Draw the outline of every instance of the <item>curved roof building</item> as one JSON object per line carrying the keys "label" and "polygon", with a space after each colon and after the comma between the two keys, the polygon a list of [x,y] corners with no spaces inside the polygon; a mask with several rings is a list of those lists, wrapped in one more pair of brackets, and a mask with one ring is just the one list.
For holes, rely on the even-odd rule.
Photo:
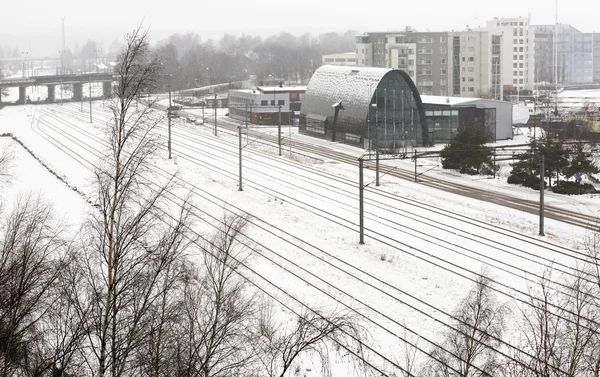
{"label": "curved roof building", "polygon": [[428,133],[424,110],[418,90],[406,72],[400,70],[369,67],[354,67],[325,65],[316,70],[308,85],[302,103],[300,118],[300,133],[355,144],[396,152],[407,147],[428,144]]}

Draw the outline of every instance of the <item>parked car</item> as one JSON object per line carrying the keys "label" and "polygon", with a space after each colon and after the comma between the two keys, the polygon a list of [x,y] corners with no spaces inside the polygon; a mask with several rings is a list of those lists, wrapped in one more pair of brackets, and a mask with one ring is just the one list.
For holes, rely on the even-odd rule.
{"label": "parked car", "polygon": [[192,115],[189,115],[188,117],[188,121],[192,123],[195,123],[196,122],[196,118]]}

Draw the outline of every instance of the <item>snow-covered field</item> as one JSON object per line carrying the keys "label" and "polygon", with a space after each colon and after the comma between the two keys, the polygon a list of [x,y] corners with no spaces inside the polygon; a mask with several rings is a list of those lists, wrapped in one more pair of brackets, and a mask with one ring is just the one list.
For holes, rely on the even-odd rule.
{"label": "snow-covered field", "polygon": [[[179,169],[184,187],[193,191],[198,214],[208,222],[199,224],[199,232],[210,232],[211,215],[219,219],[226,209],[253,215],[252,226],[247,235],[257,244],[258,251],[251,259],[251,270],[243,271],[254,283],[298,312],[303,305],[356,309],[372,332],[374,351],[393,359],[404,339],[411,341],[420,336],[419,346],[429,351],[447,324],[453,323],[448,315],[472,286],[475,278],[484,267],[491,272],[500,301],[518,303],[545,265],[554,264],[557,275],[572,273],[574,249],[581,248],[587,230],[546,219],[546,237],[537,236],[538,220],[537,216],[429,188],[420,184],[383,175],[381,187],[369,186],[365,191],[365,245],[358,244],[358,167],[327,160],[318,163],[290,158],[288,153],[278,156],[275,148],[264,147],[250,139],[243,153],[243,191],[238,191],[238,135],[222,131],[214,138],[211,125],[193,126],[182,119],[173,122],[173,160],[168,160],[165,152],[155,167],[158,174]],[[79,190],[89,190],[90,162],[94,164],[104,147],[100,134],[108,114],[98,100],[93,109],[94,121],[90,125],[88,109],[75,104],[6,107],[0,111],[0,133],[11,132],[49,166]],[[9,145],[17,151],[12,191],[2,191],[5,198],[15,198],[19,190],[39,190],[52,199],[59,213],[67,218],[77,232],[76,225],[89,209],[81,197],[49,173],[15,142],[3,137],[1,145]],[[425,174],[488,189],[492,193],[501,193],[536,201],[539,194],[533,190],[507,185],[503,176],[494,179],[466,176],[434,168]],[[599,215],[598,197],[570,197],[546,193],[546,204],[594,215]],[[285,127],[285,137],[308,141],[359,157],[365,150],[299,135],[295,128]],[[395,166],[412,169],[412,161],[395,161],[384,165],[382,171]],[[517,135],[511,143],[527,143],[527,135]],[[373,172],[366,171],[365,183],[375,180]],[[201,109],[188,111],[201,119]],[[225,122],[224,109],[217,114]],[[205,117],[213,116],[212,111],[205,110]],[[273,133],[277,130],[265,128],[263,132]]]}

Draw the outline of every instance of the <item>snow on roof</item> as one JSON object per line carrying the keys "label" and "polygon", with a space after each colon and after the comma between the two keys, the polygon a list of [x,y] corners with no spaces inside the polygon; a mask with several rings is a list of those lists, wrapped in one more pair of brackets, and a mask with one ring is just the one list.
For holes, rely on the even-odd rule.
{"label": "snow on roof", "polygon": [[366,119],[368,107],[375,90],[383,77],[393,69],[370,67],[359,67],[324,65],[316,70],[309,82],[302,106],[301,112],[305,114],[310,113],[318,113],[324,115],[333,115],[334,111],[330,106],[343,99],[345,110],[343,115],[353,119]]}
{"label": "snow on roof", "polygon": [[285,86],[281,87],[277,86],[257,86],[257,89],[263,92],[282,92],[301,91],[305,91],[307,87],[308,86]]}
{"label": "snow on roof", "polygon": [[466,104],[471,102],[475,102],[481,99],[478,98],[462,97],[435,96],[427,95],[421,95],[422,102],[425,104],[442,105],[449,105],[447,106]]}

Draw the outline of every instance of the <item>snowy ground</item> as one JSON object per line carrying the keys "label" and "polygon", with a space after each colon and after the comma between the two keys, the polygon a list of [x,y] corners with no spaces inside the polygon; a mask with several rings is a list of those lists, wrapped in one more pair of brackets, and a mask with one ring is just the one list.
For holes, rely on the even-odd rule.
{"label": "snowy ground", "polygon": [[[366,245],[358,244],[358,167],[332,162],[314,163],[276,156],[276,149],[250,143],[243,153],[243,191],[238,191],[237,135],[220,130],[218,137],[212,136],[211,125],[193,126],[183,118],[173,122],[173,160],[157,160],[157,172],[179,170],[187,188],[194,191],[198,211],[207,222],[199,224],[199,232],[210,232],[211,216],[220,218],[225,208],[253,215],[253,225],[247,236],[255,242],[260,250],[251,260],[251,270],[243,271],[255,284],[299,312],[304,304],[320,307],[353,308],[361,313],[373,336],[374,350],[393,360],[403,339],[413,340],[420,336],[419,346],[428,351],[451,320],[448,315],[473,284],[473,280],[485,265],[496,281],[499,300],[518,304],[527,288],[545,266],[554,262],[557,275],[572,273],[574,249],[580,247],[586,230],[546,219],[546,238],[537,236],[538,224],[537,216],[428,188],[420,184],[384,176],[380,188],[370,186],[365,193]],[[90,169],[103,147],[101,131],[107,113],[101,101],[95,101],[93,110],[94,120],[90,125],[88,109],[75,104],[7,107],[0,111],[0,133],[12,132],[53,169],[64,175],[72,186],[89,190]],[[73,198],[76,194],[42,169],[21,150],[16,170],[19,183],[13,189],[32,187],[45,192],[75,225],[88,210],[83,200]],[[503,176],[495,180],[461,176],[435,168],[426,174],[536,201],[538,193],[532,190],[507,185]],[[597,197],[569,197],[547,193],[545,203],[597,215],[600,209]],[[299,135],[296,129],[286,127],[286,136],[323,145],[359,157],[365,150]],[[411,161],[395,161],[390,166],[414,167]],[[526,143],[527,135],[518,135],[511,143]],[[229,121],[223,109],[218,111],[219,122]],[[374,181],[373,172],[366,172],[365,182]],[[185,110],[201,118],[201,109]],[[261,128],[262,132],[275,133],[277,128]],[[376,364],[384,365],[375,354]],[[205,117],[214,115],[205,110]]]}

